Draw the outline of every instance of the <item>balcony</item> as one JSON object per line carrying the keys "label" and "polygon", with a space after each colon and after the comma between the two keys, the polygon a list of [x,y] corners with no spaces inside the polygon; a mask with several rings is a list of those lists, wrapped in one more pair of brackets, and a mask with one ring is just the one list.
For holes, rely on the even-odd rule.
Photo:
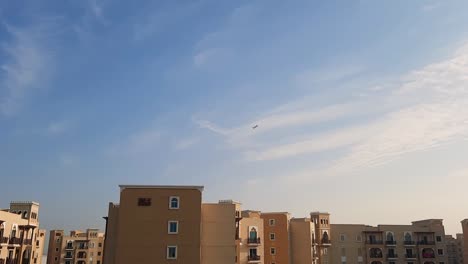
{"label": "balcony", "polygon": [[417,255],[415,254],[405,254],[406,259],[413,260],[413,259],[417,259]]}
{"label": "balcony", "polygon": [[415,241],[405,240],[404,242],[404,246],[408,246],[406,247],[411,246],[415,246],[416,245]]}
{"label": "balcony", "polygon": [[248,262],[251,263],[255,263],[260,262],[261,259],[260,256],[256,255],[249,255],[248,258]]}
{"label": "balcony", "polygon": [[24,239],[23,242],[24,245],[32,245],[32,239]]}
{"label": "balcony", "polygon": [[391,260],[396,259],[398,258],[398,254],[393,253],[391,254],[387,254],[387,259]]}
{"label": "balcony", "polygon": [[322,245],[325,246],[330,246],[331,244],[331,240],[329,239],[322,239],[321,242]]}
{"label": "balcony", "polygon": [[392,240],[389,240],[385,241],[386,246],[396,246],[396,241]]}
{"label": "balcony", "polygon": [[383,241],[381,240],[368,240],[367,239],[366,244],[373,245],[382,245],[383,243]]}
{"label": "balcony", "polygon": [[8,244],[8,237],[1,237],[0,239],[0,243],[3,244]]}
{"label": "balcony", "polygon": [[22,241],[21,242],[21,238],[18,238],[14,237],[9,239],[9,244],[18,245],[20,245]]}
{"label": "balcony", "polygon": [[66,254],[64,258],[67,259],[72,259],[73,257],[74,256],[70,254],[69,256],[67,253],[67,256]]}
{"label": "balcony", "polygon": [[435,245],[435,241],[420,241],[416,244],[421,245]]}
{"label": "balcony", "polygon": [[247,244],[250,245],[259,245],[261,242],[260,238],[248,238],[247,240]]}

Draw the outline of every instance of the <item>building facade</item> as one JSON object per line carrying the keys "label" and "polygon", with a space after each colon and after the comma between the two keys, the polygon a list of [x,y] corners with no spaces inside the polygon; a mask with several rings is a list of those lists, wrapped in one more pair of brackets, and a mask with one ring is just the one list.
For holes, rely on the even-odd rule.
{"label": "building facade", "polygon": [[65,235],[64,230],[54,230],[50,231],[50,235],[47,258],[47,264],[103,264],[104,238],[104,233],[100,233],[98,229],[87,229],[86,232],[76,231],[71,231],[69,235]]}
{"label": "building facade", "polygon": [[262,212],[260,216],[263,220],[264,243],[264,249],[265,263],[286,264],[290,264],[291,262],[290,258],[291,254],[290,247],[290,223],[291,217],[289,213],[285,212],[272,212],[264,213]]}
{"label": "building facade", "polygon": [[379,225],[375,227],[364,225],[351,225],[335,224],[331,225],[332,232],[332,239],[334,243],[331,248],[331,263],[359,263],[380,264],[385,263],[394,264],[399,263],[414,264],[418,263],[423,264],[435,264],[448,263],[448,255],[446,251],[445,232],[442,220],[438,219],[430,219],[428,220],[416,221],[409,225]]}
{"label": "building facade", "polygon": [[463,264],[463,234],[456,234],[456,235],[455,239],[454,237],[450,235],[446,235],[445,239],[446,245],[446,250],[448,258],[448,263],[451,264]]}
{"label": "building facade", "polygon": [[36,263],[41,264],[45,238],[45,230],[39,230],[39,204],[35,202],[11,202],[9,209],[0,210],[0,264],[31,264]]}

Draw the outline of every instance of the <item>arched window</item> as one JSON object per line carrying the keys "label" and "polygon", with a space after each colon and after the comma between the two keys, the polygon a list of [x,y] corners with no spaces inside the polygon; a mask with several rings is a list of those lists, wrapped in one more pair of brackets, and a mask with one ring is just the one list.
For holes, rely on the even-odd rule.
{"label": "arched window", "polygon": [[[4,222],[0,224],[0,240],[2,240],[4,236],[5,224],[5,222]],[[3,241],[2,242],[3,244]]]}
{"label": "arched window", "polygon": [[11,236],[12,238],[16,238],[17,232],[17,228],[18,228],[16,224],[15,223],[12,227]]}
{"label": "arched window", "polygon": [[370,258],[382,258],[383,256],[382,250],[379,248],[371,248],[370,251]]}
{"label": "arched window", "polygon": [[329,243],[329,236],[327,231],[325,231],[322,236],[322,243]]}
{"label": "arched window", "polygon": [[25,211],[23,213],[23,218],[28,218],[28,213],[29,212]]}
{"label": "arched window", "polygon": [[387,232],[387,241],[389,242],[393,242],[394,240],[394,236],[392,232]]}
{"label": "arched window", "polygon": [[249,232],[249,238],[252,239],[256,239],[257,237],[257,231],[255,227],[252,227]]}
{"label": "arched window", "polygon": [[407,242],[411,242],[412,241],[412,237],[410,233],[408,232],[406,232],[404,236],[404,241]]}
{"label": "arched window", "polygon": [[179,209],[179,197],[171,196],[170,199],[170,203],[169,205],[170,209]]}

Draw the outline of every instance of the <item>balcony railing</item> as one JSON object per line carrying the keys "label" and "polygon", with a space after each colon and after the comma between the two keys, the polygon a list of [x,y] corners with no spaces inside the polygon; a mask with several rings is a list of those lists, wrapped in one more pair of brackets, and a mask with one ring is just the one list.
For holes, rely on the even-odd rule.
{"label": "balcony railing", "polygon": [[407,254],[404,256],[408,259],[416,259],[417,258],[416,254]]}
{"label": "balcony railing", "polygon": [[331,240],[329,239],[322,239],[321,243],[322,241],[322,244],[331,244]]}
{"label": "balcony railing", "polygon": [[74,257],[71,255],[65,255],[65,257],[63,258],[67,259],[71,259]]}
{"label": "balcony railing", "polygon": [[387,254],[387,259],[394,259],[398,258],[398,254],[394,254],[396,253],[392,254]]}
{"label": "balcony railing", "polygon": [[396,245],[396,241],[392,240],[387,240],[386,242],[385,240],[385,244],[391,246]]}
{"label": "balcony railing", "polygon": [[250,244],[260,244],[261,242],[260,238],[248,238],[248,239],[247,243]]}
{"label": "balcony railing", "polygon": [[24,245],[32,245],[32,239],[24,239],[23,242]]}
{"label": "balcony railing", "polygon": [[8,257],[5,263],[8,264],[17,264],[17,260],[15,259],[10,259]]}
{"label": "balcony railing", "polygon": [[261,257],[260,259],[260,256],[256,255],[249,255],[248,257],[248,261],[260,261]]}
{"label": "balcony railing", "polygon": [[418,245],[435,245],[435,241],[420,241],[419,240]]}
{"label": "balcony railing", "polygon": [[405,246],[412,246],[416,244],[415,241],[413,241],[405,240],[404,243]]}
{"label": "balcony railing", "polygon": [[366,243],[372,245],[379,245],[383,244],[383,241],[381,240],[367,240]]}
{"label": "balcony railing", "polygon": [[22,240],[21,242],[21,238],[18,238],[14,237],[9,239],[9,244],[21,244]]}
{"label": "balcony railing", "polygon": [[423,252],[422,257],[423,258],[435,258],[435,254],[431,253],[428,253],[424,254]]}
{"label": "balcony railing", "polygon": [[8,237],[1,237],[0,239],[0,243],[5,244],[9,243],[8,242]]}
{"label": "balcony railing", "polygon": [[370,254],[370,258],[382,258],[383,257],[382,254]]}

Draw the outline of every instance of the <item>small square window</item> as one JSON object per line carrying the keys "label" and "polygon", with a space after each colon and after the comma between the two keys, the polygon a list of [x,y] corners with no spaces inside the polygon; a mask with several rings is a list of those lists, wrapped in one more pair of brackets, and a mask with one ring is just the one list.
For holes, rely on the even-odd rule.
{"label": "small square window", "polygon": [[167,249],[167,259],[177,259],[177,246],[168,246]]}
{"label": "small square window", "polygon": [[97,255],[100,256],[101,256],[102,253],[100,252],[99,251]]}
{"label": "small square window", "polygon": [[442,249],[437,249],[438,255],[444,255],[444,250]]}
{"label": "small square window", "polygon": [[340,241],[345,241],[346,237],[346,235],[344,234],[340,234]]}
{"label": "small square window", "polygon": [[168,221],[168,234],[177,234],[178,232],[178,221]]}
{"label": "small square window", "polygon": [[275,226],[276,223],[275,219],[269,219],[269,225],[271,226]]}
{"label": "small square window", "polygon": [[272,255],[276,255],[276,248],[272,247],[270,249],[270,254]]}
{"label": "small square window", "polygon": [[276,238],[275,233],[270,233],[270,240],[274,241],[275,239]]}
{"label": "small square window", "polygon": [[151,206],[151,198],[138,198],[138,206]]}
{"label": "small square window", "polygon": [[169,199],[169,209],[179,209],[180,203],[179,205],[180,201],[179,203],[180,200],[179,197],[175,196],[171,196]]}
{"label": "small square window", "polygon": [[436,236],[436,240],[437,242],[441,242],[442,241],[442,237],[440,236]]}
{"label": "small square window", "polygon": [[356,237],[356,241],[361,242],[362,240],[362,236],[361,235],[357,235]]}

